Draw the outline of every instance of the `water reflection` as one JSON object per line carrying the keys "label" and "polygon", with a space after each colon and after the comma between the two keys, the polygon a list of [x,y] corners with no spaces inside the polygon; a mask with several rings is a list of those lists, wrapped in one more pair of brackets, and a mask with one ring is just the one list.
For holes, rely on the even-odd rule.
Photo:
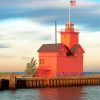
{"label": "water reflection", "polygon": [[85,94],[83,92],[83,88],[81,87],[68,87],[66,88],[51,88],[53,89],[49,88],[41,89],[40,91],[39,100],[81,100],[81,97]]}
{"label": "water reflection", "polygon": [[49,88],[33,89],[19,89],[15,91],[0,91],[0,100],[100,100],[100,86],[86,86],[84,87],[72,87],[56,88]]}

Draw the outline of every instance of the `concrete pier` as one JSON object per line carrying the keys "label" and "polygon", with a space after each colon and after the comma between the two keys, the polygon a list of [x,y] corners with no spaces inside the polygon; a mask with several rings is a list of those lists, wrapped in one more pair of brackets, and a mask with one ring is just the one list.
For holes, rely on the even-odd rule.
{"label": "concrete pier", "polygon": [[16,77],[13,73],[10,77],[9,82],[9,89],[11,90],[16,89]]}
{"label": "concrete pier", "polygon": [[17,88],[41,88],[45,87],[45,79],[41,79],[29,78],[18,78],[17,81]]}
{"label": "concrete pier", "polygon": [[28,77],[20,78],[16,78],[16,76],[12,75],[11,76],[9,80],[7,79],[0,79],[0,90],[9,89],[13,89],[28,88],[38,88],[53,87],[65,87],[80,86],[95,85],[100,85],[100,78],[99,74],[98,76],[90,75],[92,76],[80,76],[76,77],[75,75],[75,77],[71,77],[57,78],[47,79],[49,80],[42,78],[38,78],[30,77],[32,78]]}
{"label": "concrete pier", "polygon": [[92,76],[93,77],[86,76],[82,76],[80,77],[72,77],[60,78],[50,79],[49,82],[49,86],[52,87],[63,87],[68,86],[66,87],[71,86],[80,86],[93,85],[100,85],[100,76],[96,77]]}

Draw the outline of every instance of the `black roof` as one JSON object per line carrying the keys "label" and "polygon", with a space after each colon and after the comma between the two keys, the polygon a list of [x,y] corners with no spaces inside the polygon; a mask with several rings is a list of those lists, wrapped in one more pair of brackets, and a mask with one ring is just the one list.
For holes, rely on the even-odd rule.
{"label": "black roof", "polygon": [[39,48],[38,52],[45,52],[45,51],[49,52],[53,52],[58,51],[61,46],[61,44],[44,44]]}
{"label": "black roof", "polygon": [[[60,43],[58,44],[44,44],[39,48],[38,52],[57,52],[60,48],[62,44]],[[64,44],[65,49],[67,50],[66,54],[70,56],[71,55],[73,55],[76,50],[76,49],[81,48],[82,48],[84,54],[84,51],[82,47],[80,46],[82,45],[77,44],[75,45],[70,49],[66,46]]]}
{"label": "black roof", "polygon": [[83,47],[82,49],[81,45],[78,44],[74,45],[71,49],[72,54],[73,53],[77,50],[75,49],[81,48],[83,51],[84,53]]}

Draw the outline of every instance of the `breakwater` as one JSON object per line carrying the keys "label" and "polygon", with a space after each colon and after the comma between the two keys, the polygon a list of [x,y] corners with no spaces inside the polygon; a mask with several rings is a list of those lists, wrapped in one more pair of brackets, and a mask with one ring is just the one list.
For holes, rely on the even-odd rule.
{"label": "breakwater", "polygon": [[30,77],[32,78],[28,77],[20,78],[16,78],[16,77],[12,75],[10,78],[11,79],[0,79],[0,90],[13,89],[28,88],[38,88],[53,87],[65,87],[76,86],[80,86],[95,85],[100,85],[100,77],[99,75],[95,76],[94,75],[88,76],[69,77],[59,78],[53,78],[49,79],[41,78],[36,78]]}

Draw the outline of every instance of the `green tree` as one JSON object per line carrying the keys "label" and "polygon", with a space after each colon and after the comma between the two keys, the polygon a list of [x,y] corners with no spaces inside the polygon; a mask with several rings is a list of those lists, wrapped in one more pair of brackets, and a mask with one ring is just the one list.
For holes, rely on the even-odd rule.
{"label": "green tree", "polygon": [[34,76],[35,75],[37,70],[36,66],[37,64],[35,58],[34,60],[34,56],[29,63],[27,63],[25,71],[25,76]]}

